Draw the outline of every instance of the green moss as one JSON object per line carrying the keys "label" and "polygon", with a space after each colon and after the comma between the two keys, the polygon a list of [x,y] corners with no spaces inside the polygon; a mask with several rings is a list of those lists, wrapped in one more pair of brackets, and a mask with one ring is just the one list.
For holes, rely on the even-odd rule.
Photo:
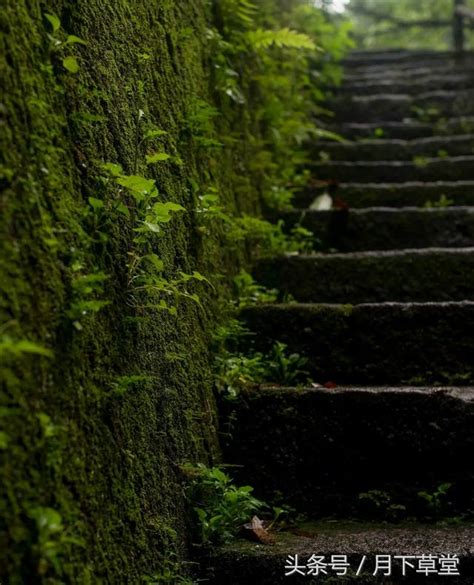
{"label": "green moss", "polygon": [[[46,8],[59,16],[63,30],[87,40],[87,46],[75,45],[63,53],[53,53],[47,35],[52,28],[42,14],[44,3],[33,0],[8,1],[0,16],[1,151],[2,259],[1,334],[15,340],[29,339],[54,352],[52,358],[32,353],[6,357],[1,373],[4,384],[0,397],[1,449],[0,578],[13,585],[23,583],[93,583],[140,582],[141,576],[156,574],[172,550],[178,562],[186,558],[187,513],[179,464],[187,460],[217,461],[216,419],[208,352],[209,331],[214,318],[216,292],[203,285],[195,285],[204,307],[181,301],[177,317],[131,304],[128,286],[128,252],[133,248],[133,222],[119,216],[98,226],[87,201],[90,196],[113,204],[116,191],[103,183],[99,165],[107,161],[119,162],[127,173],[137,171],[157,180],[161,200],[177,201],[190,212],[174,220],[154,245],[169,274],[198,270],[204,274],[221,273],[239,262],[223,253],[218,236],[200,237],[193,214],[195,195],[189,187],[190,180],[225,185],[224,194],[233,206],[232,185],[241,192],[242,180],[233,163],[238,151],[213,156],[200,150],[182,128],[197,96],[208,99],[205,38],[207,4],[204,0],[92,1],[76,3],[54,0]],[[165,151],[184,160],[183,167],[167,162],[146,170],[144,152],[136,152],[138,110],[145,112],[144,121],[169,132],[159,143]],[[76,294],[75,278],[96,273],[108,275],[101,288],[86,297],[109,304],[74,321],[68,316]],[[255,208],[257,197],[247,178],[241,208]],[[71,75],[60,63],[68,53],[78,56],[80,72]],[[117,391],[117,380],[132,379],[125,391]]]}

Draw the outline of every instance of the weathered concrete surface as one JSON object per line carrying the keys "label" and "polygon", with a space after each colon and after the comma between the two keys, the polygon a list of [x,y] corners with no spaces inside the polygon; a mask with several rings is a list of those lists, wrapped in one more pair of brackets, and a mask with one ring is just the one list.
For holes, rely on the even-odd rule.
{"label": "weathered concrete surface", "polygon": [[[402,527],[393,527],[362,525],[318,524],[312,530],[296,531],[297,534],[281,533],[274,546],[262,546],[243,541],[209,552],[215,568],[207,573],[210,585],[274,585],[290,583],[312,585],[322,583],[334,585],[373,585],[381,583],[388,585],[438,585],[448,583],[454,585],[471,585],[474,574],[474,529],[470,525],[447,529],[432,527],[424,525],[409,525]],[[373,576],[376,555],[407,556],[433,555],[438,556],[448,553],[458,555],[460,577],[452,577],[418,574],[413,571],[407,571],[407,577],[402,579],[400,560],[393,560],[393,578]],[[337,576],[329,569],[328,574],[315,577],[295,576],[285,577],[285,565],[289,555],[296,555],[305,563],[311,555],[326,556],[328,560],[331,555],[348,555],[352,570],[348,576]],[[365,568],[357,578],[355,574],[363,555],[367,555]]]}
{"label": "weathered concrete surface", "polygon": [[310,167],[315,178],[322,179],[332,179],[341,182],[385,182],[390,178],[399,182],[416,181],[441,181],[474,180],[474,156],[461,156],[463,157],[429,158],[419,163],[411,161],[333,161],[313,163]]}
{"label": "weathered concrete surface", "polygon": [[406,81],[416,80],[422,77],[436,74],[442,77],[443,75],[464,74],[473,73],[473,68],[472,61],[468,62],[458,63],[448,60],[444,62],[432,63],[409,63],[405,66],[395,67],[387,67],[383,65],[377,66],[362,67],[347,69],[344,76],[344,82],[349,83],[356,81],[374,81],[383,80],[396,82],[401,80]]}
{"label": "weathered concrete surface", "polygon": [[453,91],[437,90],[429,92],[424,92],[415,96],[404,94],[396,94],[392,91],[382,94],[343,96],[335,98],[328,104],[328,108],[336,114],[338,121],[347,122],[361,121],[394,120],[402,121],[406,118],[413,117],[416,112],[436,112],[436,118],[474,114],[474,92],[470,90],[457,90]]}
{"label": "weathered concrete surface", "polygon": [[416,95],[427,91],[444,90],[455,90],[472,89],[474,86],[474,80],[472,75],[461,72],[457,74],[447,74],[441,77],[437,75],[429,74],[409,81],[403,80],[383,79],[355,81],[344,83],[337,91],[342,94],[367,95],[371,95],[385,93]]}
{"label": "weathered concrete surface", "polygon": [[382,134],[378,137],[384,138],[405,139],[411,140],[423,137],[462,134],[470,133],[474,131],[474,116],[461,116],[463,117],[451,118],[444,120],[440,120],[436,123],[430,122],[423,122],[410,118],[402,122],[398,121],[367,122],[355,123],[344,123],[337,125],[332,125],[330,129],[339,133],[344,137],[348,139],[352,138],[375,137],[377,132]]}
{"label": "weathered concrete surface", "polygon": [[299,224],[312,231],[321,242],[323,249],[335,249],[339,251],[383,250],[408,248],[445,247],[465,247],[474,246],[474,207],[450,207],[425,209],[415,208],[374,208],[326,211],[306,211],[296,210],[285,213],[283,217],[287,228]]}
{"label": "weathered concrete surface", "polygon": [[291,352],[297,352],[309,358],[309,368],[314,380],[325,382],[330,380],[340,384],[400,384],[414,382],[419,385],[436,382],[467,385],[474,382],[474,347],[471,334],[474,329],[474,301],[442,303],[390,303],[351,305],[280,304],[257,306],[243,310],[242,315],[250,329],[256,333],[256,346],[267,349],[277,340],[287,343]]}
{"label": "weathered concrete surface", "polygon": [[354,142],[317,142],[312,148],[316,159],[322,154],[329,156],[332,161],[370,160],[385,161],[412,161],[416,157],[427,157],[440,158],[470,155],[474,154],[474,134],[442,137],[429,137],[411,141],[399,140],[370,139]]}
{"label": "weathered concrete surface", "polygon": [[414,301],[418,302],[474,300],[474,248],[452,249],[429,249],[337,254],[289,255],[260,262],[255,269],[255,279],[271,288],[278,288],[282,293],[290,294],[299,302],[362,303],[367,302],[400,301]]}
{"label": "weathered concrete surface", "polygon": [[[472,207],[420,209],[426,203],[439,204],[442,197],[453,199],[457,205],[474,203],[474,112],[472,64],[456,62],[451,54],[390,52],[354,56],[347,61],[346,89],[335,99],[336,121],[328,127],[348,137],[372,139],[353,143],[315,144],[312,184],[295,198],[300,209],[283,214],[287,228],[300,224],[313,230],[325,248],[336,248],[345,253],[290,256],[260,263],[255,272],[258,281],[295,296],[296,302],[246,308],[241,315],[252,332],[241,349],[268,351],[277,339],[307,359],[313,383],[310,388],[285,388],[270,385],[244,390],[235,402],[225,401],[220,412],[224,455],[239,483],[254,485],[257,496],[276,505],[288,504],[309,518],[366,518],[396,522],[410,517],[412,525],[365,525],[324,523],[280,535],[275,546],[261,546],[243,542],[209,552],[212,569],[202,576],[217,585],[298,583],[415,585],[472,584],[474,577],[474,526],[434,527],[414,522],[474,514],[474,346],[473,342],[474,302],[432,302],[471,299],[474,293],[474,215]],[[461,558],[461,577],[450,578],[410,573],[408,578],[373,576],[375,554],[428,555],[454,553]],[[355,562],[365,555],[369,566],[361,576],[285,577],[284,562],[290,554],[299,556],[346,554]],[[325,189],[333,198],[335,211],[322,212],[304,211]],[[434,493],[441,484],[450,484],[446,494],[432,507],[418,492]]]}
{"label": "weathered concrete surface", "polygon": [[[474,509],[474,464],[471,457],[474,447],[474,388],[434,388],[346,387],[331,389],[265,387],[246,391],[238,401],[227,406],[230,427],[224,448],[225,461],[235,465],[240,482],[254,485],[257,494],[271,500],[279,498],[311,518],[334,516],[342,517],[369,516],[390,517],[389,505],[403,505],[407,508],[402,517],[424,516],[430,513],[417,493],[421,490],[434,491],[443,482],[452,482],[442,513],[451,516]],[[359,494],[371,490],[386,491],[390,498],[380,510],[366,501],[359,499]]]}
{"label": "weathered concrete surface", "polygon": [[[370,68],[375,70],[390,71],[409,69],[418,69],[421,63],[428,64],[433,68],[447,64],[454,66],[460,63],[459,56],[452,51],[417,50],[397,49],[387,49],[382,51],[378,50],[355,50],[342,61],[347,70],[357,70]],[[466,51],[464,58],[461,62],[464,66],[474,55],[472,51]]]}
{"label": "weathered concrete surface", "polygon": [[[471,181],[432,182],[380,183],[341,183],[335,190],[334,196],[350,207],[356,208],[381,206],[390,207],[402,207],[407,206],[424,207],[427,202],[438,203],[442,196],[452,200],[457,206],[474,205],[474,180]],[[326,185],[315,182],[302,191],[295,195],[295,206],[301,208],[309,207],[317,197],[327,189]]]}

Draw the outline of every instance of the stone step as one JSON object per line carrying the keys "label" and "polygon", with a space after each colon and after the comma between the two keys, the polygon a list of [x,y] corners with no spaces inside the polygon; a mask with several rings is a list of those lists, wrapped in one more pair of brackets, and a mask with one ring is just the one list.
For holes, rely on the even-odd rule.
{"label": "stone step", "polygon": [[[275,585],[291,583],[298,585],[315,585],[320,583],[330,585],[425,585],[472,585],[474,573],[474,553],[473,548],[474,530],[471,525],[445,528],[422,524],[412,524],[401,526],[386,526],[366,524],[325,522],[278,534],[276,544],[268,546],[260,545],[245,541],[238,541],[220,548],[212,547],[204,560],[207,570],[202,576],[204,581],[210,585]],[[419,557],[432,554],[435,558],[435,569],[442,574],[416,573],[423,565]],[[450,569],[446,568],[449,561],[440,561],[439,557],[449,554],[456,556],[453,571],[460,576],[446,574]],[[339,565],[330,563],[337,560],[331,556],[346,556],[349,567],[346,576]],[[387,556],[392,558],[390,577],[377,564],[377,556],[380,564]],[[327,574],[316,574],[317,557],[323,557],[322,561],[328,563]],[[299,574],[285,575],[293,570],[296,559],[301,568]],[[405,564],[405,577],[402,569],[403,557],[418,557],[407,560],[414,569]],[[364,564],[358,571],[364,556]]]}
{"label": "stone step", "polygon": [[395,140],[373,139],[354,142],[317,142],[312,148],[315,158],[321,157],[328,158],[332,161],[354,161],[358,160],[373,161],[400,161],[407,160],[412,161],[417,157],[429,157],[441,159],[448,157],[474,155],[474,134],[440,137],[431,137],[412,140]]}
{"label": "stone step", "polygon": [[425,158],[419,161],[358,161],[354,162],[338,161],[316,162],[308,166],[316,178],[324,180],[332,179],[341,182],[384,182],[388,180],[401,182],[418,181],[441,181],[474,180],[474,156],[463,156],[461,157],[431,158]]}
{"label": "stone step", "polygon": [[289,255],[260,262],[255,269],[255,279],[270,288],[278,288],[283,294],[291,294],[298,302],[309,303],[358,303],[391,301],[412,302],[447,301],[474,300],[474,248],[454,249],[431,248],[431,249],[393,251],[385,252],[365,252],[342,254]]}
{"label": "stone step", "polygon": [[[359,499],[360,494],[376,490],[388,493],[387,509],[390,504],[406,507],[400,517],[422,517],[427,514],[426,502],[417,494],[421,491],[433,492],[441,484],[450,482],[449,501],[445,502],[444,515],[456,515],[472,508],[474,487],[474,463],[469,463],[474,447],[474,388],[385,387],[296,388],[267,386],[246,391],[223,411],[233,426],[223,445],[225,461],[234,467],[238,483],[254,485],[256,496],[272,502],[278,497],[308,518],[341,517],[365,518],[378,515],[374,503]],[[390,510],[382,509],[378,520],[390,519]]]}
{"label": "stone step", "polygon": [[[451,63],[460,63],[459,56],[452,51],[412,50],[400,49],[402,50],[366,51],[352,51],[342,62],[346,69],[356,69],[372,67],[387,69],[388,64],[390,69],[419,67],[420,63],[442,64],[446,62]],[[473,51],[466,51],[462,63],[469,63],[473,56]]]}
{"label": "stone step", "polygon": [[333,249],[340,252],[414,248],[447,247],[457,248],[474,246],[474,207],[420,208],[368,208],[347,210],[317,211],[294,210],[281,214],[287,228],[300,225],[312,231],[320,241],[323,250]]}
{"label": "stone step", "polygon": [[[474,181],[454,181],[452,182],[417,182],[395,183],[344,183],[330,188],[335,198],[342,204],[355,208],[383,206],[388,207],[400,207],[407,206],[424,207],[427,203],[436,204],[443,198],[451,200],[453,204],[461,206],[474,205]],[[328,190],[328,186],[323,182],[312,182],[305,189],[295,195],[294,203],[296,207],[303,208],[309,207],[320,195]]]}
{"label": "stone step", "polygon": [[447,61],[436,63],[414,63],[401,67],[392,67],[388,68],[382,65],[356,68],[346,68],[344,72],[343,81],[346,83],[381,80],[394,82],[415,80],[421,77],[432,76],[436,75],[441,78],[445,75],[473,75],[474,67],[472,62],[460,64],[453,61]]}
{"label": "stone step", "polygon": [[392,93],[364,96],[342,96],[331,101],[327,106],[335,115],[339,122],[368,122],[380,120],[389,121],[402,121],[407,118],[428,116],[429,121],[438,119],[442,117],[455,117],[474,114],[474,94],[473,90],[457,91],[438,91],[421,94],[415,97],[408,95],[396,95]]}
{"label": "stone step", "polygon": [[298,353],[308,359],[308,369],[313,379],[325,382],[329,380],[341,385],[348,384],[430,384],[434,383],[465,384],[474,383],[474,347],[472,333],[474,329],[474,301],[441,303],[378,303],[356,305],[292,304],[272,304],[245,309],[241,314],[250,329],[254,332],[256,348],[268,351],[276,340],[288,344],[289,353]]}
{"label": "stone step", "polygon": [[328,125],[328,129],[337,133],[347,139],[362,138],[389,138],[410,140],[420,138],[434,136],[441,136],[459,134],[469,134],[474,132],[474,116],[466,116],[458,118],[451,118],[433,123],[425,122],[421,122],[415,119],[408,119],[402,122],[392,121],[371,122],[359,123],[343,123],[338,125],[334,124]]}
{"label": "stone step", "polygon": [[341,87],[334,89],[335,94],[370,95],[385,94],[389,93],[398,94],[418,95],[426,92],[439,90],[452,91],[470,89],[474,89],[474,76],[467,74],[458,74],[456,75],[446,75],[442,77],[430,75],[420,77],[415,80],[406,81],[380,80],[379,79],[368,81],[350,82],[344,83]]}

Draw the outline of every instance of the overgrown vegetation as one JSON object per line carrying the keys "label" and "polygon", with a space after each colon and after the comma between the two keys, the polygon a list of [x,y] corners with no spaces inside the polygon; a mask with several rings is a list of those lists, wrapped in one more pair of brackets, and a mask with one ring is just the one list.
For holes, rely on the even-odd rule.
{"label": "overgrown vegetation", "polygon": [[[354,34],[359,44],[366,48],[383,48],[394,47],[419,48],[449,50],[453,48],[452,34],[453,0],[418,0],[414,2],[410,0],[386,0],[382,3],[378,0],[350,0],[348,6],[349,14],[355,23]],[[466,30],[470,44],[473,40],[472,32]]]}
{"label": "overgrown vegetation", "polygon": [[194,509],[198,517],[200,529],[199,541],[205,544],[210,543],[224,543],[236,537],[240,528],[255,514],[269,507],[252,495],[253,490],[252,486],[236,486],[228,474],[218,467],[209,468],[199,463],[195,468],[187,467],[187,474],[195,478],[191,481],[190,488],[192,493],[191,500],[195,505]]}
{"label": "overgrown vegetation", "polygon": [[[315,236],[299,227],[291,233],[261,218],[263,207],[288,207],[294,189],[308,178],[297,171],[304,158],[304,139],[324,134],[316,124],[327,86],[336,83],[341,75],[337,62],[349,45],[347,24],[338,24],[307,0],[286,2],[238,0],[131,3],[58,1],[50,4],[8,0],[1,14],[1,160],[2,242],[1,355],[0,435],[1,463],[0,544],[5,553],[0,563],[0,578],[11,584],[118,582],[125,573],[130,581],[187,582],[180,564],[187,556],[187,514],[176,466],[185,460],[217,462],[212,364],[208,341],[221,307],[216,298],[231,298],[231,280],[257,256],[310,249]],[[272,376],[286,382],[305,376],[303,362],[279,345],[270,357]],[[250,284],[242,303],[264,294]]]}

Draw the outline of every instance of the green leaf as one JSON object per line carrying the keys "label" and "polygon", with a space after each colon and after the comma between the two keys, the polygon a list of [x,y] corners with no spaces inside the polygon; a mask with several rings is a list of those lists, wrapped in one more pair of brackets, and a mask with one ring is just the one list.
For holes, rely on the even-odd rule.
{"label": "green leaf", "polygon": [[30,354],[39,355],[47,357],[53,357],[53,352],[34,342],[25,339],[21,340],[14,340],[7,336],[3,336],[0,342],[0,355],[7,355],[20,356],[23,354]]}
{"label": "green leaf", "polygon": [[60,29],[61,25],[60,19],[54,14],[50,13],[45,13],[44,17],[48,20],[52,27],[53,32],[55,33]]}
{"label": "green leaf", "polygon": [[66,45],[71,44],[76,44],[87,45],[87,42],[79,37],[75,35],[69,35],[65,43]]}
{"label": "green leaf", "polygon": [[134,196],[139,196],[135,198],[141,201],[146,195],[150,195],[157,192],[155,181],[152,179],[147,179],[144,177],[136,175],[132,175],[128,176],[121,176],[117,178],[117,183],[122,186],[130,190]]}
{"label": "green leaf", "polygon": [[175,212],[186,211],[186,210],[182,205],[172,202],[167,202],[163,204],[164,208],[165,208],[171,212]]}
{"label": "green leaf", "polygon": [[63,66],[70,72],[74,74],[76,74],[80,69],[79,63],[76,57],[72,56],[68,56],[63,59]]}
{"label": "green leaf", "polygon": [[4,432],[0,431],[0,449],[6,449],[8,445],[9,441],[9,436]]}
{"label": "green leaf", "polygon": [[117,177],[123,174],[123,168],[118,164],[108,162],[101,165],[101,168],[113,176]]}
{"label": "green leaf", "polygon": [[247,32],[246,37],[251,46],[257,50],[266,49],[274,45],[281,48],[289,48],[315,50],[317,48],[313,40],[306,34],[297,32],[287,28],[277,30],[267,30],[259,29]]}
{"label": "green leaf", "polygon": [[53,533],[61,531],[63,529],[62,518],[60,514],[54,509],[45,507],[36,507],[30,510],[30,517],[36,521],[39,532]]}
{"label": "green leaf", "polygon": [[119,203],[116,208],[118,212],[125,216],[125,217],[130,218],[130,212],[127,206],[122,203]]}
{"label": "green leaf", "polygon": [[157,272],[163,272],[164,270],[164,262],[155,254],[151,254],[144,256],[143,260],[148,260],[153,266]]}
{"label": "green leaf", "polygon": [[156,153],[151,155],[147,155],[146,160],[147,164],[156,164],[154,163],[166,161],[170,159],[170,155],[169,155],[165,153]]}
{"label": "green leaf", "polygon": [[195,271],[191,274],[188,274],[183,272],[179,272],[183,282],[188,282],[192,280],[195,280],[200,282],[204,282],[208,284],[211,284],[209,280],[197,271]]}
{"label": "green leaf", "polygon": [[101,209],[105,207],[105,205],[103,201],[99,199],[93,197],[89,197],[88,200],[90,204],[94,209],[95,210]]}
{"label": "green leaf", "polygon": [[152,232],[155,233],[161,233],[162,231],[162,229],[160,225],[153,223],[145,221],[144,220],[143,224],[147,229],[147,230]]}
{"label": "green leaf", "polygon": [[169,222],[172,218],[172,214],[177,212],[186,211],[184,207],[178,204],[172,202],[168,202],[164,203],[159,202],[154,204],[152,209],[154,221],[161,223],[165,223]]}
{"label": "green leaf", "polygon": [[160,129],[154,129],[146,132],[144,138],[147,139],[151,139],[159,137],[161,137],[168,134],[169,133],[165,131]]}

